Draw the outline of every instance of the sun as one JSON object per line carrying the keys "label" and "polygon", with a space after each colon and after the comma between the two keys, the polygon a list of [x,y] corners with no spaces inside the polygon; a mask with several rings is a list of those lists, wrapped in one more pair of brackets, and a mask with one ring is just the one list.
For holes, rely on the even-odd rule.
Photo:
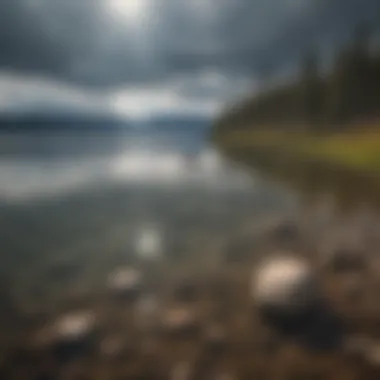
{"label": "sun", "polygon": [[144,16],[147,10],[147,0],[107,0],[107,6],[114,16],[120,17],[132,22],[137,22],[141,20]]}

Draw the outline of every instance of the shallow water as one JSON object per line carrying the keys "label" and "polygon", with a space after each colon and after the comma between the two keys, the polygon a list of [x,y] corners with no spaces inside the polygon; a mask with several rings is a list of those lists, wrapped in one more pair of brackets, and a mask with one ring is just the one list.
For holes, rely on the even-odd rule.
{"label": "shallow water", "polygon": [[113,183],[122,183],[126,186],[138,183],[144,186],[166,185],[170,187],[175,185],[184,186],[196,184],[200,186],[212,186],[223,189],[229,187],[248,189],[254,185],[254,179],[238,167],[222,159],[207,143],[205,133],[197,132],[159,133],[129,132],[121,133],[113,132],[108,134],[98,132],[92,133],[64,133],[60,132],[50,133],[43,132],[32,134],[0,134],[0,199],[29,199],[74,192],[96,184],[109,185]]}
{"label": "shallow water", "polygon": [[[0,374],[8,378],[29,379],[31,374],[78,378],[66,371],[74,370],[91,377],[100,372],[107,378],[134,378],[144,376],[168,378],[179,363],[187,363],[207,376],[227,365],[225,370],[243,376],[274,370],[263,348],[266,332],[252,316],[249,295],[249,278],[257,260],[275,248],[305,249],[304,254],[314,251],[309,249],[324,233],[333,231],[331,219],[335,209],[328,199],[313,214],[313,229],[299,239],[288,221],[303,215],[307,224],[298,218],[296,229],[309,226],[310,219],[297,194],[222,156],[208,144],[205,131],[169,133],[125,133],[116,136],[79,134],[3,135],[3,144],[13,142],[1,151],[0,168],[1,209],[0,218],[1,263],[0,268]],[[75,333],[81,337],[92,329],[82,324],[88,320],[97,322],[97,332],[89,351],[83,352],[76,347],[76,368],[49,361],[57,353],[40,344],[50,339],[45,327],[74,326]],[[208,330],[229,335],[228,351],[216,355],[205,341]],[[184,336],[177,336],[175,324],[187,322],[191,327]],[[164,317],[167,336],[156,325]],[[285,229],[276,230],[277,222],[285,219]],[[305,359],[303,352],[294,363],[298,365]],[[193,312],[199,317],[196,325],[192,324]],[[275,340],[274,346],[288,344]],[[205,359],[212,361],[203,369]]]}

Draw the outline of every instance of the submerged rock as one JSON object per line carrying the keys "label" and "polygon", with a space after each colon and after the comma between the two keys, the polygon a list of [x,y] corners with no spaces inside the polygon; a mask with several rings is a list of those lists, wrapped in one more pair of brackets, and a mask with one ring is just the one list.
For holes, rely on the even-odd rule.
{"label": "submerged rock", "polygon": [[91,312],[86,311],[84,312],[76,312],[65,315],[59,318],[49,326],[42,331],[37,338],[36,343],[39,348],[46,349],[52,352],[58,358],[63,360],[77,357],[86,353],[89,349],[93,348],[97,330],[97,320],[95,314]]}
{"label": "submerged rock", "polygon": [[128,268],[120,268],[116,270],[109,276],[108,281],[108,286],[111,292],[116,296],[121,298],[133,300],[137,298],[141,291],[143,283],[142,276],[141,272],[136,269],[126,267]]}

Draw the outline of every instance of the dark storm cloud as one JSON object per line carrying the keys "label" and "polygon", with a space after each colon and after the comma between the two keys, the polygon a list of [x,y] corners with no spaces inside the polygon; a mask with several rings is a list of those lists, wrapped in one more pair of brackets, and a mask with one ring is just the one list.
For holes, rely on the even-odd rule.
{"label": "dark storm cloud", "polygon": [[0,68],[20,71],[38,73],[77,83],[105,87],[127,83],[160,80],[175,73],[192,72],[210,68],[229,73],[244,73],[254,76],[269,74],[285,65],[296,61],[304,51],[314,45],[329,44],[344,37],[359,21],[374,24],[379,20],[380,4],[378,0],[177,0],[149,0],[151,19],[139,28],[132,28],[127,19],[115,21],[106,11],[105,0],[0,0]]}
{"label": "dark storm cloud", "polygon": [[[111,23],[106,19],[103,0],[0,0],[0,66],[4,69],[8,69],[50,75],[62,79],[92,84],[105,85],[116,80],[126,80],[128,74],[127,45],[124,52],[122,43],[127,44],[127,37],[123,42],[114,37],[110,28]],[[125,70],[121,71],[115,70],[117,65],[111,66],[107,65],[114,57],[117,50],[118,60],[123,61]]]}
{"label": "dark storm cloud", "polygon": [[216,67],[221,66],[225,69],[233,72],[237,71],[261,75],[270,74],[285,65],[297,63],[301,56],[311,48],[328,48],[333,47],[349,36],[358,25],[367,25],[372,28],[376,28],[380,23],[380,2],[376,0],[248,0],[228,1],[220,1],[217,16],[217,21],[210,35],[215,38],[206,44],[207,39],[193,38],[193,43],[181,44],[181,38],[177,36],[177,44],[168,49],[169,62],[176,69],[186,70],[207,64]]}

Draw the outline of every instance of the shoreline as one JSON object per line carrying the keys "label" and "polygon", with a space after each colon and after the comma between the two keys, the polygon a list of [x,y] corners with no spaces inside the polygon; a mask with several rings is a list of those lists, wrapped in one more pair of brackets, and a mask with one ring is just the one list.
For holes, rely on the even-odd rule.
{"label": "shoreline", "polygon": [[307,197],[326,193],[335,195],[338,203],[353,205],[359,202],[368,202],[376,207],[380,207],[380,133],[373,130],[354,131],[331,134],[314,134],[303,132],[257,130],[238,128],[232,131],[219,131],[216,126],[213,138],[215,146],[227,156],[256,170],[262,175],[270,179],[284,183]]}

